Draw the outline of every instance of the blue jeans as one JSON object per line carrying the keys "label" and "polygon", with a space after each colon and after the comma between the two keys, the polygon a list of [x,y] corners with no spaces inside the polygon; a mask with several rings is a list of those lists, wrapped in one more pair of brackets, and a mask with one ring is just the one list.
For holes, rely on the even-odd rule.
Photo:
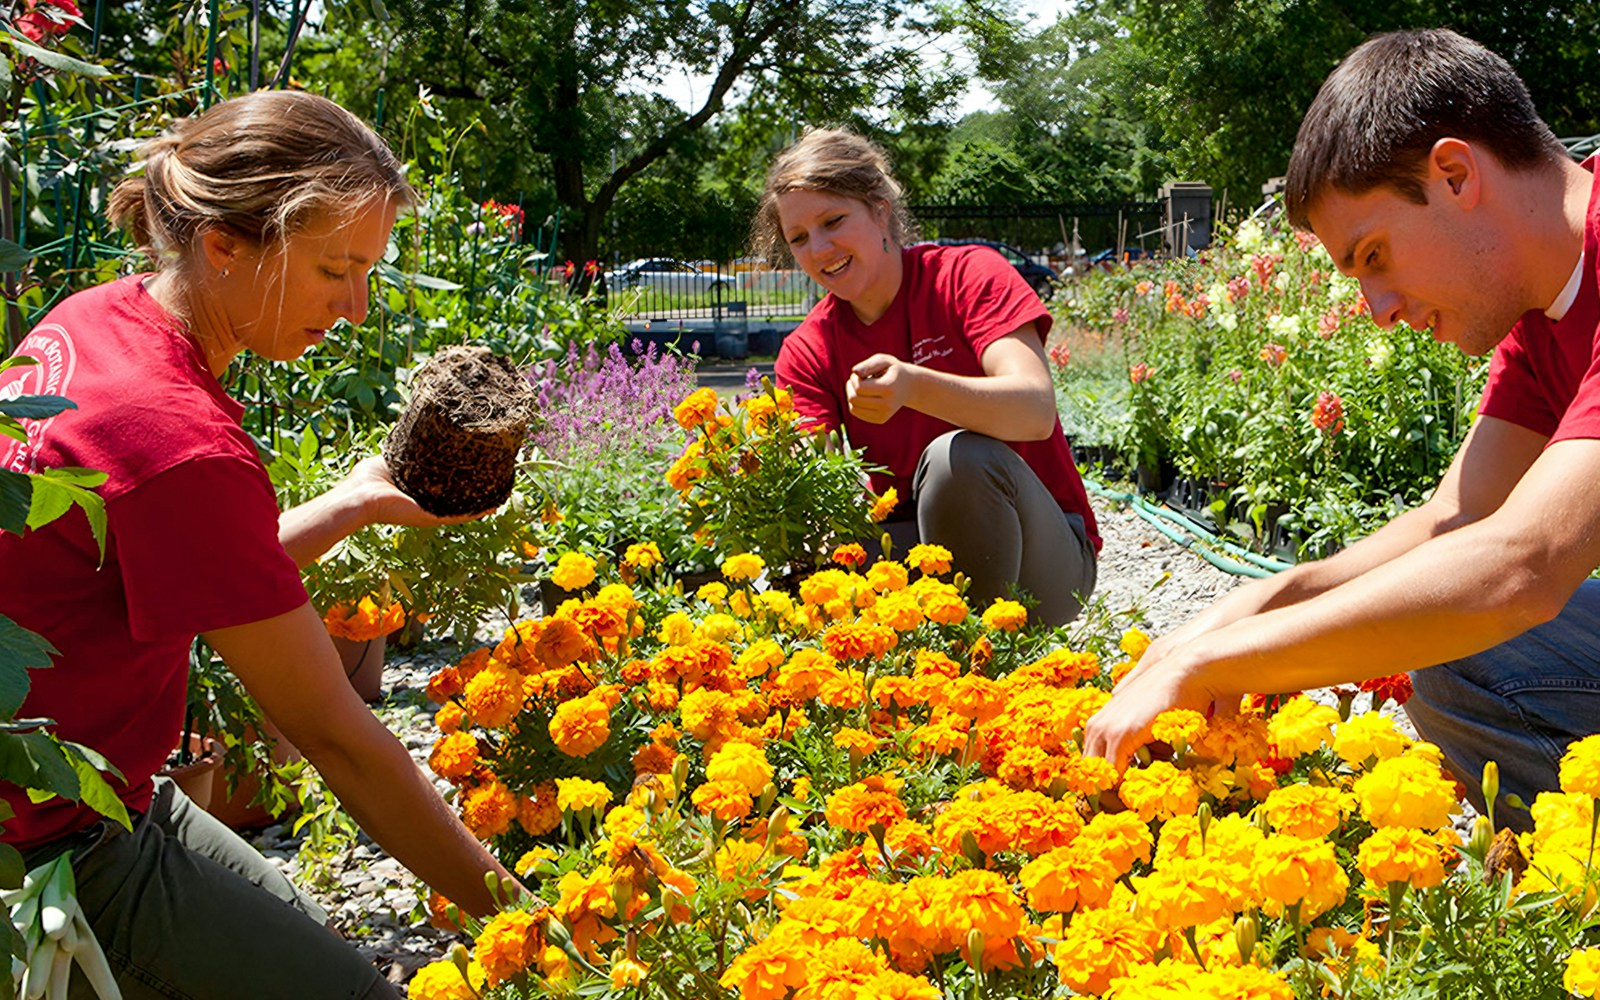
{"label": "blue jeans", "polygon": [[1495,760],[1499,764],[1501,799],[1496,805],[1496,823],[1521,831],[1531,829],[1531,815],[1508,805],[1503,796],[1513,793],[1530,806],[1538,792],[1558,789],[1558,762],[1571,742],[1600,731],[1600,581],[1587,580],[1555,619],[1477,655],[1411,673],[1416,694],[1405,707],[1422,738],[1438,745],[1480,812],[1484,809],[1480,780],[1485,762]]}

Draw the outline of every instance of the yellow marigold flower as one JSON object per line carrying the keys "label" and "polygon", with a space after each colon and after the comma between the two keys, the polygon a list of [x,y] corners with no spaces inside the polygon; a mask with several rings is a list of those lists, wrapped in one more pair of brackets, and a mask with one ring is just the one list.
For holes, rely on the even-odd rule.
{"label": "yellow marigold flower", "polygon": [[748,679],[762,678],[784,662],[785,656],[783,649],[777,642],[769,638],[764,638],[753,643],[741,652],[735,662],[735,667],[741,675]]}
{"label": "yellow marigold flower", "polygon": [[1368,773],[1355,781],[1353,789],[1365,818],[1376,827],[1397,826],[1435,830],[1448,824],[1450,814],[1458,803],[1454,786],[1441,773],[1439,765],[1423,757],[1404,756],[1380,762]]}
{"label": "yellow marigold flower", "polygon": [[1334,788],[1296,784],[1273,790],[1260,807],[1273,827],[1280,833],[1305,839],[1325,837],[1337,828],[1348,806],[1345,794]]}
{"label": "yellow marigold flower", "polygon": [[610,979],[614,989],[642,986],[648,975],[649,967],[636,959],[630,958],[624,954],[616,959],[610,970]]}
{"label": "yellow marigold flower", "polygon": [[722,881],[749,881],[762,874],[765,852],[762,844],[730,837],[716,852],[713,861],[718,879]]}
{"label": "yellow marigold flower", "polygon": [[1591,798],[1600,798],[1600,733],[1580,739],[1570,744],[1559,765],[1559,777],[1561,789],[1567,793],[1587,796]]}
{"label": "yellow marigold flower", "polygon": [[1389,716],[1376,712],[1367,712],[1355,715],[1347,721],[1336,725],[1333,748],[1343,761],[1353,766],[1363,766],[1368,759],[1384,760],[1401,755],[1411,742],[1404,734],[1400,733]]}
{"label": "yellow marigold flower", "polygon": [[952,553],[944,546],[924,543],[912,546],[909,550],[905,560],[907,564],[918,569],[922,574],[930,576],[951,572]]}
{"label": "yellow marigold flower", "polygon": [[1131,812],[1101,813],[1093,817],[1085,827],[1081,839],[1094,846],[1096,853],[1110,861],[1120,874],[1129,870],[1136,861],[1150,861],[1154,840],[1147,823]]}
{"label": "yellow marigold flower", "polygon": [[1310,753],[1333,739],[1332,727],[1340,721],[1338,711],[1333,707],[1319,704],[1300,694],[1286,702],[1268,723],[1268,735],[1278,757],[1289,759]]}
{"label": "yellow marigold flower", "polygon": [[1138,966],[1152,962],[1160,935],[1148,922],[1131,913],[1110,909],[1089,909],[1078,912],[1065,929],[1053,956],[1063,981],[1078,993],[1101,994],[1107,990],[1112,980],[1125,976]]}
{"label": "yellow marigold flower", "polygon": [[715,415],[718,404],[717,392],[709,388],[699,388],[692,392],[673,409],[674,419],[686,430],[695,430]]}
{"label": "yellow marigold flower", "polygon": [[556,778],[557,804],[562,812],[580,812],[587,809],[600,810],[610,804],[613,796],[611,790],[604,784],[577,777]]}
{"label": "yellow marigold flower", "polygon": [[540,862],[552,860],[557,856],[550,848],[541,846],[530,849],[522,854],[515,863],[514,872],[519,877],[526,877]]}
{"label": "yellow marigold flower", "polygon": [[458,704],[452,701],[444,703],[435,714],[434,719],[435,724],[443,734],[450,734],[460,730],[467,720],[465,710]]}
{"label": "yellow marigold flower", "polygon": [[873,564],[867,569],[866,576],[867,583],[875,592],[884,593],[899,591],[908,586],[909,578],[908,571],[902,563],[884,559]]}
{"label": "yellow marigold flower", "polygon": [[702,813],[715,816],[726,821],[740,820],[749,815],[753,805],[752,797],[741,781],[707,781],[694,791],[691,797],[692,804]]}
{"label": "yellow marigold flower", "polygon": [[1207,727],[1207,721],[1204,715],[1197,711],[1186,709],[1169,709],[1159,714],[1153,722],[1152,734],[1155,739],[1175,747],[1193,747],[1203,736]]}
{"label": "yellow marigold flower", "polygon": [[[713,613],[704,618],[698,631],[699,636],[713,642],[726,642],[743,636],[744,626],[733,616],[721,613]],[[733,599],[741,599],[745,596],[742,591],[733,595]]]}
{"label": "yellow marigold flower", "polygon": [[874,605],[870,612],[872,616],[877,622],[902,633],[910,631],[920,626],[926,619],[918,599],[906,590],[886,594]]}
{"label": "yellow marigold flower", "polygon": [[878,739],[864,729],[846,727],[836,731],[833,737],[834,745],[845,749],[859,757],[864,757],[868,756],[877,750],[879,745]]}
{"label": "yellow marigold flower", "polygon": [[475,962],[469,962],[468,973],[472,980],[470,984],[461,971],[451,960],[433,962],[419,969],[407,985],[407,995],[414,1000],[476,1000],[486,984],[483,967]]}
{"label": "yellow marigold flower", "polygon": [[689,615],[679,610],[662,617],[656,633],[656,638],[667,645],[678,646],[688,645],[695,637],[695,626]]}
{"label": "yellow marigold flower", "polygon": [[611,735],[609,710],[603,701],[591,695],[568,700],[558,706],[548,725],[549,734],[558,749],[568,756],[583,757],[603,746]]}
{"label": "yellow marigold flower", "polygon": [[707,779],[712,782],[732,782],[741,785],[751,797],[760,795],[767,784],[771,782],[774,771],[761,748],[748,743],[731,742],[724,745],[711,756],[706,768]]}
{"label": "yellow marigold flower", "polygon": [[551,580],[556,586],[569,591],[581,590],[593,582],[596,575],[596,563],[594,559],[581,553],[568,551],[562,554],[551,574]]}
{"label": "yellow marigold flower", "polygon": [[875,498],[869,512],[870,520],[876,523],[884,521],[895,508],[899,498],[896,488],[891,486],[884,491],[884,493]]}
{"label": "yellow marigold flower", "polygon": [[630,544],[625,550],[624,559],[625,564],[640,570],[649,570],[664,563],[663,556],[657,544],[652,541]]}
{"label": "yellow marigold flower", "polygon": [[734,581],[747,580],[754,580],[762,573],[765,568],[764,560],[759,556],[751,553],[740,553],[728,557],[721,563],[721,572],[727,578]]}
{"label": "yellow marigold flower", "polygon": [[466,684],[463,698],[465,711],[473,723],[488,729],[504,727],[521,711],[525,699],[522,674],[512,669],[495,664],[480,671]]}
{"label": "yellow marigold flower", "polygon": [[1136,812],[1146,821],[1156,818],[1169,819],[1174,816],[1192,814],[1199,805],[1199,789],[1192,776],[1164,761],[1156,761],[1144,768],[1131,768],[1124,774],[1119,794],[1125,804]]}
{"label": "yellow marigold flower", "polygon": [[1125,630],[1119,641],[1119,647],[1131,660],[1138,661],[1152,642],[1150,637],[1138,628],[1130,628]]}
{"label": "yellow marigold flower", "polygon": [[1311,841],[1285,835],[1274,835],[1266,838],[1257,849],[1253,869],[1259,895],[1267,911],[1279,916],[1288,907],[1299,903],[1301,920],[1307,921],[1344,901],[1349,887],[1348,878],[1338,862],[1332,843],[1322,839]]}
{"label": "yellow marigold flower", "polygon": [[1027,609],[1020,603],[1004,599],[998,599],[983,613],[982,622],[987,629],[1001,631],[1016,631],[1026,624],[1027,616]]}
{"label": "yellow marigold flower", "polygon": [[1582,997],[1590,998],[1600,996],[1600,949],[1592,947],[1575,951],[1568,957],[1563,982],[1567,991]]}
{"label": "yellow marigold flower", "polygon": [[704,445],[699,439],[691,442],[673,462],[664,477],[670,486],[681,493],[685,491],[697,480],[705,476],[705,469],[700,463]]}
{"label": "yellow marigold flower", "polygon": [[1358,869],[1371,882],[1381,886],[1392,883],[1407,883],[1418,889],[1430,888],[1441,883],[1445,875],[1440,847],[1433,837],[1419,830],[1405,827],[1383,827],[1374,831],[1360,847],[1357,858]]}
{"label": "yellow marigold flower", "polygon": [[939,624],[953,625],[964,621],[970,613],[969,606],[953,586],[935,580],[941,585],[936,589],[930,589],[922,595],[922,608],[929,620]]}
{"label": "yellow marigold flower", "polygon": [[696,597],[701,600],[714,605],[722,605],[726,600],[729,592],[727,586],[720,582],[713,581],[702,585],[696,592]]}
{"label": "yellow marigold flower", "polygon": [[517,799],[504,784],[496,780],[466,791],[461,798],[462,823],[481,841],[506,833],[517,814]]}
{"label": "yellow marigold flower", "polygon": [[430,768],[439,776],[449,779],[459,779],[471,774],[478,760],[478,748],[476,739],[469,733],[458,731],[442,737],[437,741],[429,758]]}

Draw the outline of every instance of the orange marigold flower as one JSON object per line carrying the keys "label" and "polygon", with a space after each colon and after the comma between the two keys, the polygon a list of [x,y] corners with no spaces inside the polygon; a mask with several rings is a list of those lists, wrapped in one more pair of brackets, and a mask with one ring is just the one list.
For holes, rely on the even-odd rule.
{"label": "orange marigold flower", "polygon": [[1204,735],[1207,723],[1205,716],[1197,711],[1186,709],[1169,709],[1159,714],[1154,721],[1152,728],[1153,737],[1176,748],[1192,746]]}
{"label": "orange marigold flower", "polygon": [[658,545],[652,540],[628,545],[624,554],[624,564],[640,570],[647,570],[662,564],[664,560]]}
{"label": "orange marigold flower", "polygon": [[347,604],[337,604],[330,608],[324,618],[324,623],[330,635],[354,641],[368,641],[395,631],[404,624],[404,610],[398,602],[390,601],[380,606],[371,594],[361,598],[353,608]]}
{"label": "orange marigold flower", "polygon": [[1094,845],[1081,838],[1073,844],[1052,849],[1029,862],[1020,870],[1019,879],[1033,908],[1046,912],[1069,913],[1076,909],[1102,906],[1111,898],[1117,879],[1123,872]]}
{"label": "orange marigold flower", "polygon": [[1131,768],[1124,774],[1119,794],[1124,803],[1146,821],[1156,818],[1169,819],[1174,816],[1192,814],[1199,805],[1199,789],[1193,776],[1164,761],[1156,761],[1144,768]]}
{"label": "orange marigold flower", "polygon": [[1403,827],[1383,827],[1374,831],[1363,843],[1357,855],[1357,867],[1370,882],[1380,886],[1395,883],[1406,883],[1415,888],[1424,889],[1439,885],[1444,880],[1445,873],[1440,845],[1431,835],[1419,830]]}
{"label": "orange marigold flower", "polygon": [[1359,690],[1371,693],[1374,699],[1374,709],[1384,701],[1391,701],[1398,705],[1404,705],[1413,694],[1413,685],[1409,674],[1403,673],[1374,678],[1361,682],[1358,686]]}
{"label": "orange marigold flower", "polygon": [[1126,975],[1138,967],[1152,962],[1161,935],[1148,922],[1132,913],[1113,909],[1090,909],[1078,913],[1066,927],[1053,956],[1063,982],[1079,993],[1104,994],[1113,980]]}
{"label": "orange marigold flower", "polygon": [[447,702],[441,706],[434,716],[435,725],[440,729],[441,733],[448,735],[457,731],[466,723],[466,714],[460,705],[454,702]]}
{"label": "orange marigold flower", "polygon": [[1301,905],[1300,918],[1307,921],[1344,901],[1349,887],[1348,878],[1338,862],[1333,844],[1325,840],[1306,840],[1285,835],[1268,836],[1257,848],[1252,863],[1252,869],[1264,908],[1275,915],[1296,904]]}
{"label": "orange marigold flower", "polygon": [[1272,790],[1260,808],[1277,832],[1304,839],[1322,838],[1337,829],[1343,815],[1349,808],[1346,794],[1335,788],[1296,784]]}
{"label": "orange marigold flower", "polygon": [[460,695],[463,689],[463,681],[456,666],[446,666],[437,671],[428,681],[425,692],[429,700],[436,704],[445,704],[453,697]]}
{"label": "orange marigold flower", "polygon": [[538,837],[553,830],[561,823],[562,811],[557,800],[557,791],[554,781],[547,781],[536,787],[532,797],[522,797],[517,804],[517,822],[529,835]]}
{"label": "orange marigold flower", "polygon": [[837,546],[832,554],[831,559],[834,563],[847,567],[861,566],[867,561],[867,554],[863,546],[857,543],[848,543]]}
{"label": "orange marigold flower", "polygon": [[441,777],[454,780],[463,778],[471,774],[478,761],[478,748],[476,739],[469,733],[458,731],[441,737],[436,743],[429,757],[430,768]]}
{"label": "orange marigold flower", "polygon": [[892,560],[882,559],[870,566],[866,574],[867,583],[875,592],[884,593],[899,591],[906,587],[909,581],[908,571],[902,563]]}
{"label": "orange marigold flower", "polygon": [[833,741],[834,745],[846,749],[854,756],[861,758],[868,756],[878,749],[879,741],[870,733],[865,730],[847,727],[834,732]]}
{"label": "orange marigold flower", "polygon": [[466,684],[463,700],[466,713],[476,725],[491,729],[505,726],[521,711],[524,701],[523,677],[517,671],[501,666],[491,666],[481,671]]}
{"label": "orange marigold flower", "polygon": [[571,757],[584,757],[603,746],[611,735],[609,710],[604,702],[592,696],[584,696],[561,703],[552,716],[548,728],[552,740],[561,752]]}
{"label": "orange marigold flower", "polygon": [[461,798],[462,822],[479,840],[487,840],[506,832],[517,813],[517,799],[504,784],[496,780],[466,791]]}
{"label": "orange marigold flower", "polygon": [[702,425],[716,414],[718,399],[715,390],[708,388],[699,388],[692,392],[673,409],[674,419],[686,430],[692,430]]}
{"label": "orange marigold flower", "polygon": [[512,909],[501,912],[491,919],[477,939],[473,956],[485,971],[487,984],[493,986],[517,976],[530,967],[544,950],[545,942],[542,926],[544,913],[537,916],[525,911]]}
{"label": "orange marigold flower", "polygon": [[906,806],[898,797],[899,781],[885,775],[875,775],[838,790],[827,798],[825,816],[830,824],[857,833],[866,833],[874,823],[887,827],[897,820],[907,818]]}
{"label": "orange marigold flower", "polygon": [[692,804],[701,812],[728,821],[740,820],[749,815],[753,805],[752,797],[740,781],[708,781],[695,790],[691,797]]}

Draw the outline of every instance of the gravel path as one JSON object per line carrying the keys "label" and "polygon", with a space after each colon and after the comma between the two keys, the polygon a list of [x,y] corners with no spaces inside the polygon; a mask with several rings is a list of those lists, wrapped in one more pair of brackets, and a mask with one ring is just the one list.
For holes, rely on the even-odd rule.
{"label": "gravel path", "polygon": [[[305,834],[295,835],[282,823],[256,834],[254,843],[326,907],[359,950],[370,958],[390,981],[400,985],[425,963],[444,957],[455,936],[426,926],[425,887],[363,835],[332,853],[323,877],[301,869],[296,859]],[[1175,627],[1240,582],[1164,538],[1132,512],[1096,498],[1095,507],[1103,540],[1097,595],[1112,613],[1136,608],[1146,630],[1156,636]],[[400,739],[426,774],[426,758],[438,734],[431,718],[434,708],[423,693],[430,673],[460,657],[452,642],[425,642],[416,652],[388,656],[385,673],[388,695],[375,711]],[[445,781],[432,779],[442,793],[450,790]]]}

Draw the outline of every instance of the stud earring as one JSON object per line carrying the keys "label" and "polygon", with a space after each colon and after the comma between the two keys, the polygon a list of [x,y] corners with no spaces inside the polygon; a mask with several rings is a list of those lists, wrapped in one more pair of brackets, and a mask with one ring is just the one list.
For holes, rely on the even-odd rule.
{"label": "stud earring", "polygon": [[230,267],[223,267],[219,273],[219,278],[226,279],[230,276]]}

